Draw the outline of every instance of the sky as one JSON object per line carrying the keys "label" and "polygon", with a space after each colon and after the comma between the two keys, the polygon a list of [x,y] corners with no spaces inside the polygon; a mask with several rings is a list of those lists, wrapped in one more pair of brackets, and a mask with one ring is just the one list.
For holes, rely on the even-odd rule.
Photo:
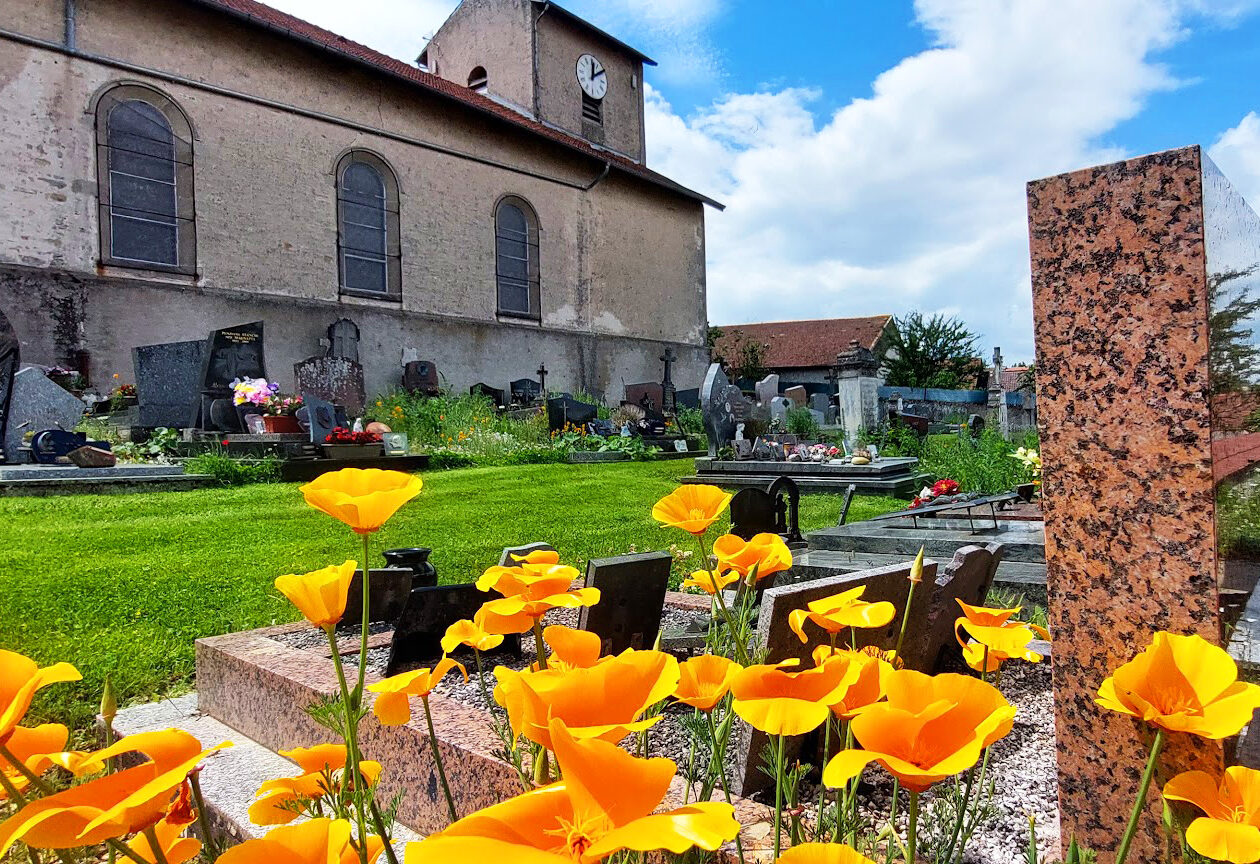
{"label": "sky", "polygon": [[[1245,198],[1260,204],[1260,0],[701,0],[570,0],[561,4],[659,61],[646,71],[648,166],[726,204],[725,212],[707,211],[709,319],[712,324],[922,312],[957,316],[978,334],[985,357],[998,345],[1009,363],[1033,359],[1025,184],[1029,180],[1170,148],[1200,143]],[[271,0],[272,5],[410,62],[457,3],[451,0]]]}

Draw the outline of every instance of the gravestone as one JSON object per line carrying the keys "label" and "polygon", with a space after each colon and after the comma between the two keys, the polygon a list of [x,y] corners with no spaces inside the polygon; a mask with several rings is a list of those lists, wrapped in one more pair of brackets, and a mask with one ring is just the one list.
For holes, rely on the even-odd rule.
{"label": "gravestone", "polygon": [[511,403],[518,406],[525,406],[532,405],[540,399],[543,391],[540,383],[532,379],[518,379],[509,383]]}
{"label": "gravestone", "polygon": [[759,533],[776,533],[774,501],[765,490],[754,487],[748,487],[738,491],[730,501],[731,533],[747,541]]}
{"label": "gravestone", "polygon": [[[401,616],[407,603],[409,593],[413,586],[413,571],[407,567],[371,568],[369,619],[372,622],[393,622]],[[340,623],[344,625],[353,625],[362,622],[362,569],[355,571],[348,588],[345,607]]]}
{"label": "gravestone", "polygon": [[825,412],[810,408],[809,410],[812,417],[819,426],[826,424],[826,416]]}
{"label": "gravestone", "polygon": [[658,383],[650,382],[626,385],[624,402],[630,404],[639,406],[648,412],[659,416],[665,411],[664,404],[664,391],[662,385]]}
{"label": "gravestone", "polygon": [[311,442],[315,444],[323,444],[334,428],[338,427],[337,409],[335,405],[309,392],[302,392],[303,408],[299,410],[299,422],[305,421]]}
{"label": "gravestone", "polygon": [[549,544],[542,542],[537,542],[520,546],[504,548],[501,553],[499,561],[499,566],[514,566],[519,563],[515,560],[513,556],[524,556],[535,551],[548,551],[552,552],[556,551],[554,547]]}
{"label": "gravestone", "polygon": [[4,444],[5,462],[12,463],[20,461],[19,450],[26,432],[39,432],[51,429],[72,430],[82,417],[86,406],[82,401],[50,380],[40,368],[28,367],[18,371],[14,376]]}
{"label": "gravestone", "polygon": [[808,404],[809,396],[806,388],[800,385],[796,385],[784,391],[783,395],[792,401],[795,407],[800,407]]}
{"label": "gravestone", "polygon": [[426,360],[407,361],[402,377],[402,386],[408,393],[418,393],[428,396],[438,396],[441,390],[438,372],[435,362]]}
{"label": "gravestone", "polygon": [[771,400],[779,395],[779,389],[780,375],[772,373],[768,375],[760,381],[756,383],[754,388],[756,396],[756,401],[760,404],[769,404]]}
{"label": "gravestone", "polygon": [[473,395],[483,395],[491,399],[496,408],[502,408],[506,407],[507,401],[505,392],[501,389],[495,388],[483,383],[478,383],[471,386],[469,392]]}
{"label": "gravestone", "polygon": [[718,449],[723,447],[734,438],[737,425],[747,419],[748,413],[747,401],[738,387],[731,384],[720,364],[710,364],[701,393],[701,405],[704,416],[705,429],[708,439],[708,456],[716,459]]}
{"label": "gravestone", "polygon": [[753,458],[754,454],[754,443],[746,439],[737,439],[732,442],[735,453],[736,460],[749,460]]}
{"label": "gravestone", "polygon": [[387,674],[392,675],[416,666],[430,666],[442,656],[440,641],[449,626],[462,619],[472,619],[485,601],[500,596],[494,592],[481,592],[473,583],[430,587],[416,587],[410,591],[401,615],[396,621],[391,643]]}
{"label": "gravestone", "polygon": [[815,393],[809,396],[808,404],[811,409],[825,414],[833,408],[830,397],[825,393]]}
{"label": "gravestone", "polygon": [[672,365],[678,358],[672,348],[667,346],[663,354],[660,358],[664,365],[661,386],[662,392],[661,411],[670,414],[675,413],[677,406],[677,390],[672,378]]}
{"label": "gravestone", "polygon": [[954,625],[960,614],[959,600],[973,606],[983,605],[1004,552],[1004,544],[992,543],[984,547],[969,545],[958,549],[951,560],[939,573],[933,584],[928,614],[927,631],[931,645],[937,646],[935,665],[939,666],[946,655],[962,656],[955,634]]}
{"label": "gravestone", "polygon": [[676,407],[681,408],[696,409],[700,407],[700,390],[696,387],[683,390],[678,390],[675,395]]}
{"label": "gravestone", "polygon": [[231,383],[237,379],[266,377],[263,334],[265,329],[262,321],[214,331],[207,340],[203,355],[200,402],[194,425],[215,430],[234,432],[243,429],[242,415],[236,411],[231,398]]}
{"label": "gravestone", "polygon": [[206,341],[201,339],[136,347],[132,349],[132,360],[138,399],[138,426],[149,428],[182,428],[194,422],[198,404]]}
{"label": "gravestone", "polygon": [[6,433],[14,386],[14,378],[20,366],[20,344],[12,327],[4,313],[0,310],[0,462],[6,461]]}
{"label": "gravestone", "polygon": [[799,515],[800,493],[798,485],[793,479],[787,476],[780,476],[771,483],[768,493],[774,504],[774,520],[775,532],[781,534],[788,545],[802,545],[805,541],[799,529]]}
{"label": "gravestone", "polygon": [[792,400],[781,396],[776,396],[770,400],[769,407],[771,421],[777,420],[781,422],[786,422],[787,413],[795,406]]}
{"label": "gravestone", "polygon": [[339,358],[359,363],[359,350],[360,332],[359,328],[352,320],[345,318],[340,318],[328,327],[328,347],[327,356],[333,358]]}
{"label": "gravestone", "polygon": [[598,418],[598,405],[580,402],[568,396],[563,396],[558,398],[551,398],[547,400],[547,410],[549,431],[557,431],[563,428],[566,424],[572,424],[583,428]]}
{"label": "gravestone", "polygon": [[309,393],[321,399],[344,407],[350,416],[361,416],[364,410],[366,399],[363,368],[356,360],[331,355],[311,357],[294,364],[295,391],[299,393]]}
{"label": "gravestone", "polygon": [[578,628],[598,634],[602,638],[602,655],[616,655],[627,649],[643,650],[653,648],[658,635],[673,556],[664,552],[654,552],[589,560],[584,586],[599,588],[602,597],[597,605],[580,609]]}

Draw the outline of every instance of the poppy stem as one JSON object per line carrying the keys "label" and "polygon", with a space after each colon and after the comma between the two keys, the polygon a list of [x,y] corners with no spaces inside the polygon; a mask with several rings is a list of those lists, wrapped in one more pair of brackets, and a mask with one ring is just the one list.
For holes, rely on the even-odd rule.
{"label": "poppy stem", "polygon": [[491,698],[485,683],[481,659],[479,650],[474,647],[473,649],[478,680],[483,697],[487,704],[487,710],[494,711],[495,704]]}
{"label": "poppy stem", "polygon": [[[346,724],[344,733],[347,749],[347,763],[357,772],[361,759],[358,748],[357,731],[359,714],[358,707],[358,700],[351,695],[338,648],[335,627],[329,626],[323,629],[329,642],[334,666],[341,692]],[[359,833],[359,857],[362,864],[367,864],[367,821],[361,784],[356,783],[352,796],[354,802]],[[365,665],[361,656],[360,670]],[[388,848],[388,838],[382,835]],[[364,585],[367,582],[365,569]]]}
{"label": "poppy stem", "polygon": [[902,623],[894,652],[895,656],[901,658],[901,650],[907,630],[911,607],[914,594],[917,583],[912,580],[909,585]]}
{"label": "poppy stem", "polygon": [[781,840],[781,829],[784,779],[785,755],[785,736],[781,734],[778,737],[778,742],[775,765],[776,770],[775,807],[773,823],[773,860],[777,861],[780,856]]}
{"label": "poppy stem", "polygon": [[919,792],[911,789],[908,816],[907,843],[907,864],[917,864],[917,824],[919,812]]}
{"label": "poppy stem", "polygon": [[[0,771],[0,788],[3,788],[8,800],[14,803],[18,810],[25,806],[27,802],[25,797],[21,793],[9,780],[3,771]],[[27,846],[27,851],[32,864],[41,864],[41,860],[35,848]]]}
{"label": "poppy stem", "polygon": [[425,713],[431,747],[438,776],[445,796],[451,824],[458,821],[457,814],[439,750],[427,696],[421,697]]}
{"label": "poppy stem", "polygon": [[540,670],[544,670],[548,668],[547,657],[540,618],[533,618],[533,632],[535,639],[535,643],[538,666]]}
{"label": "poppy stem", "polygon": [[1145,808],[1147,794],[1152,780],[1158,757],[1163,745],[1163,729],[1159,728],[1156,732],[1131,815],[1127,826],[1116,854],[1115,864],[1124,864],[1142,813]]}
{"label": "poppy stem", "polygon": [[[732,803],[725,767],[725,738],[719,735],[718,730],[711,711],[706,713],[714,745],[713,754],[716,760],[716,769],[727,804]],[[740,864],[744,864],[744,853],[740,834],[737,832],[735,839]],[[725,726],[727,730],[729,734],[729,726]]]}
{"label": "poppy stem", "polygon": [[209,818],[199,781],[198,771],[194,770],[189,776],[190,783],[197,810],[198,822],[204,844],[212,860],[217,860],[220,854],[218,845],[214,838],[209,822]]}
{"label": "poppy stem", "polygon": [[[899,843],[899,838],[896,827],[896,819],[899,797],[900,786],[899,779],[894,777],[891,806],[889,820],[889,827],[892,835]],[[890,838],[886,847],[886,851],[885,860],[886,864],[891,864],[893,852],[893,839]]]}
{"label": "poppy stem", "polygon": [[168,862],[158,837],[154,826],[150,825],[143,830],[143,834],[150,846],[150,851],[154,856],[155,864],[168,864]]}
{"label": "poppy stem", "polygon": [[367,662],[368,642],[370,619],[370,567],[369,563],[370,549],[370,534],[362,534],[364,557],[362,568],[362,600],[360,653],[357,685],[354,694],[354,706],[356,710],[362,702],[364,689]]}
{"label": "poppy stem", "polygon": [[[35,789],[42,795],[46,796],[55,794],[55,790],[44,781],[42,777],[32,771],[7,748],[4,744],[0,743],[0,756],[11,765],[27,780],[31,787]],[[56,851],[57,857],[65,864],[76,864],[77,858],[67,851]],[[138,858],[123,846],[121,851],[128,857],[139,861],[139,864],[150,864]],[[27,847],[33,858],[34,850],[28,843]],[[114,841],[109,841],[112,847],[121,845]],[[6,779],[4,785],[7,791],[10,785]],[[19,794],[13,800],[23,797]],[[15,788],[11,794],[18,792]],[[0,778],[4,774],[0,772]]]}

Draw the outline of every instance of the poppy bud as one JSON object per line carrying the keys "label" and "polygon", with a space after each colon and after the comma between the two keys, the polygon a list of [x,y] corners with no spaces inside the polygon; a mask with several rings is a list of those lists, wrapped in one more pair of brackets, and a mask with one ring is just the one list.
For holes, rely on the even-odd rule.
{"label": "poppy bud", "polygon": [[106,675],[104,681],[104,685],[102,698],[100,706],[100,713],[106,724],[111,724],[118,712],[117,697],[110,675]]}
{"label": "poppy bud", "polygon": [[912,565],[909,577],[910,582],[916,584],[921,583],[923,574],[924,558],[924,548],[922,545]]}

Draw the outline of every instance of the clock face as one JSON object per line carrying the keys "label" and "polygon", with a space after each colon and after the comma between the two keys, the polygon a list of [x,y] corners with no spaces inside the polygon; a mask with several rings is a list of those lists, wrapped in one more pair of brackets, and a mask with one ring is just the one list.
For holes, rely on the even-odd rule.
{"label": "clock face", "polygon": [[577,79],[583,91],[593,99],[602,100],[607,92],[608,84],[606,71],[600,62],[591,54],[582,54],[578,59],[576,69]]}

